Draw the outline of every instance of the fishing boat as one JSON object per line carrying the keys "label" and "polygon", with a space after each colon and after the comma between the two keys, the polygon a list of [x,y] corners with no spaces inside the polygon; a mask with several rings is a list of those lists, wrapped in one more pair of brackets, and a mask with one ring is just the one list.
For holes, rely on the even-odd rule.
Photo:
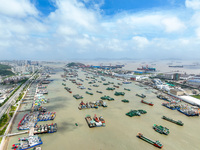
{"label": "fishing boat", "polygon": [[84,97],[78,94],[76,94],[72,96],[76,99],[82,99]]}
{"label": "fishing boat", "polygon": [[123,92],[115,92],[114,95],[117,96],[124,96],[126,94]]}
{"label": "fishing boat", "polygon": [[104,92],[100,91],[95,91],[98,93],[102,94]]}
{"label": "fishing boat", "polygon": [[95,121],[92,119],[90,115],[87,115],[85,118],[87,123],[90,128],[96,127]]}
{"label": "fishing boat", "polygon": [[121,82],[124,84],[129,84],[133,82],[126,81]]}
{"label": "fishing boat", "polygon": [[42,144],[44,143],[42,142],[41,138],[36,135],[32,136],[27,137],[27,139],[25,140],[20,141],[20,143],[17,143],[12,145],[12,149],[20,150],[24,150],[32,148]]}
{"label": "fishing boat", "polygon": [[93,95],[93,93],[91,92],[86,91],[86,94]]}
{"label": "fishing boat", "polygon": [[42,125],[36,125],[34,128],[34,134],[39,134],[48,133],[52,133],[57,132],[57,124],[56,123],[52,124],[54,123],[50,124]]}
{"label": "fishing boat", "polygon": [[97,116],[96,115],[95,113],[93,120],[95,120],[95,122],[99,122],[99,120]]}
{"label": "fishing boat", "polygon": [[120,87],[116,85],[115,85],[112,86],[118,88]]}
{"label": "fishing boat", "polygon": [[129,100],[123,99],[124,100],[120,100],[125,103],[129,103]]}
{"label": "fishing boat", "polygon": [[124,88],[124,90],[131,91],[130,89]]}
{"label": "fishing boat", "polygon": [[154,130],[159,133],[162,134],[168,135],[170,133],[168,128],[161,126],[162,125],[159,126],[155,124],[154,123],[153,128]]}
{"label": "fishing boat", "polygon": [[158,141],[154,141],[144,136],[143,135],[142,133],[138,133],[137,136],[139,138],[155,146],[156,147],[161,148],[164,146]]}
{"label": "fishing boat", "polygon": [[112,98],[109,96],[104,95],[104,96],[101,97],[102,100],[106,100],[111,101],[115,99],[113,98]]}
{"label": "fishing boat", "polygon": [[115,88],[109,87],[107,88],[105,89],[107,90],[115,90]]}

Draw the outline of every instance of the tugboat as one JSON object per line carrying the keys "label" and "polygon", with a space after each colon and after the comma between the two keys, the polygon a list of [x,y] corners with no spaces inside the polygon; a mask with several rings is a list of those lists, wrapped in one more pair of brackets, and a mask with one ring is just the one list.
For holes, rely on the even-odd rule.
{"label": "tugboat", "polygon": [[148,138],[145,137],[145,135],[144,137],[142,133],[138,133],[137,136],[139,138],[155,146],[156,147],[161,148],[164,146],[158,141],[154,141]]}
{"label": "tugboat", "polygon": [[161,118],[171,122],[181,126],[185,125],[184,124],[183,122],[179,120],[177,121],[174,120],[165,116],[164,116]]}
{"label": "tugboat", "polygon": [[150,103],[143,100],[141,100],[141,104],[142,103],[152,106],[154,105],[152,102]]}
{"label": "tugboat", "polygon": [[157,132],[161,134],[169,135],[168,134],[170,133],[168,128],[161,126],[162,125],[159,126],[155,124],[154,123],[153,129]]}

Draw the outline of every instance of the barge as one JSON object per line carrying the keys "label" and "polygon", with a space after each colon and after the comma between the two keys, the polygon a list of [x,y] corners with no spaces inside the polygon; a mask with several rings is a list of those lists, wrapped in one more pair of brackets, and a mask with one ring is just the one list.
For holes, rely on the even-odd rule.
{"label": "barge", "polygon": [[165,116],[163,116],[162,119],[169,121],[178,125],[183,126],[185,124],[183,122],[179,120],[177,121],[174,120]]}
{"label": "barge", "polygon": [[158,141],[154,141],[144,136],[143,135],[142,133],[138,133],[137,136],[139,138],[155,146],[156,147],[161,148],[164,146]]}
{"label": "barge", "polygon": [[145,96],[147,95],[141,94],[142,95],[136,94],[136,96],[143,98],[147,97]]}
{"label": "barge", "polygon": [[152,106],[154,105],[151,101],[150,103],[143,100],[141,100],[141,104],[142,103]]}

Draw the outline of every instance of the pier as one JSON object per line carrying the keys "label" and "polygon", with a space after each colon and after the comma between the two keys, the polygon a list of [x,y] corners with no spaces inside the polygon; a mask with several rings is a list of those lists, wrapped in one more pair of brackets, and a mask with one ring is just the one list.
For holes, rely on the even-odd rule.
{"label": "pier", "polygon": [[1,135],[0,137],[5,137],[3,136],[9,137],[23,134],[29,133],[29,131],[24,131],[22,132],[12,133],[5,135]]}

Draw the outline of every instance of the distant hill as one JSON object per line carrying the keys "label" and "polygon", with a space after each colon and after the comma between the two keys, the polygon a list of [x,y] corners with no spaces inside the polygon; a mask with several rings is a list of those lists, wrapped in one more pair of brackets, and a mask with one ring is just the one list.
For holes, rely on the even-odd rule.
{"label": "distant hill", "polygon": [[0,64],[0,75],[3,76],[10,75],[14,75],[14,74],[11,70],[10,72],[11,67],[7,65]]}
{"label": "distant hill", "polygon": [[69,63],[65,66],[70,67],[81,66],[85,66],[85,65],[81,63],[80,63],[73,62]]}

